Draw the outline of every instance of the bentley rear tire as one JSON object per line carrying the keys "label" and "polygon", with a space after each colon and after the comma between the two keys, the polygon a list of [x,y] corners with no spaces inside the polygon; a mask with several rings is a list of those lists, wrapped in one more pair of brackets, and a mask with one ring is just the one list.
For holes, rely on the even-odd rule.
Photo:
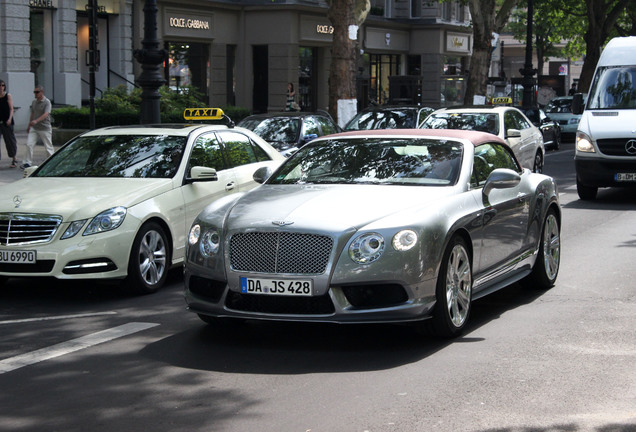
{"label": "bentley rear tire", "polygon": [[540,289],[549,289],[554,285],[557,278],[560,265],[560,251],[561,247],[560,238],[560,228],[558,219],[554,210],[549,210],[544,220],[543,228],[537,258],[531,274],[527,278],[522,281],[524,285]]}

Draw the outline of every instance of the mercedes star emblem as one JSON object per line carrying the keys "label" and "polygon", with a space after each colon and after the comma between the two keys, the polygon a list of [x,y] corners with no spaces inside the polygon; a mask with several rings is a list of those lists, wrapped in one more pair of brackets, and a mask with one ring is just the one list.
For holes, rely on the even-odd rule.
{"label": "mercedes star emblem", "polygon": [[22,198],[18,195],[15,195],[13,198],[13,202],[15,206],[15,208],[19,208],[22,202]]}
{"label": "mercedes star emblem", "polygon": [[636,154],[636,139],[632,139],[626,142],[625,149],[628,154],[632,155]]}

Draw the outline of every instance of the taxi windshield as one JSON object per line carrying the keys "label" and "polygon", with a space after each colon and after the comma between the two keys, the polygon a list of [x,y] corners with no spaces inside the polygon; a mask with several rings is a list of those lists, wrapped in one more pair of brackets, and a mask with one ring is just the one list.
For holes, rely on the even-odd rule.
{"label": "taxi windshield", "polygon": [[118,177],[141,178],[171,178],[176,174],[184,152],[187,138],[183,136],[155,135],[100,135],[79,137],[63,147],[47,160],[32,176],[37,177]]}

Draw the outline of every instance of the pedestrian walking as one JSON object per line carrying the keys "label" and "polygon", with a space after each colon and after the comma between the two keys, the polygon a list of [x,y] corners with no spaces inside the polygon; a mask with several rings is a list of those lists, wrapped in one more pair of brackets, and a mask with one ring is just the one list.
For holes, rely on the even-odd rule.
{"label": "pedestrian walking", "polygon": [[17,141],[14,132],[14,110],[12,96],[8,93],[6,83],[0,79],[0,129],[1,135],[4,140],[7,151],[7,155],[11,158],[11,162],[10,167],[14,169],[17,165],[16,155],[17,151]]}
{"label": "pedestrian walking", "polygon": [[35,98],[30,107],[31,111],[29,125],[27,129],[27,154],[20,168],[24,169],[30,167],[33,162],[33,152],[38,139],[42,141],[50,157],[55,152],[52,143],[52,128],[50,119],[50,115],[52,106],[50,100],[45,97],[43,87],[38,85],[34,90],[34,94]]}

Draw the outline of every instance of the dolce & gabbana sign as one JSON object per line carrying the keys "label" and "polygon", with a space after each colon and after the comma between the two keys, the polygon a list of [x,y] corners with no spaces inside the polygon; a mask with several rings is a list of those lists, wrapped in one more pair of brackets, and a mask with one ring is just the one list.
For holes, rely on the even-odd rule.
{"label": "dolce & gabbana sign", "polygon": [[196,15],[188,12],[171,9],[166,9],[164,12],[164,34],[170,36],[185,36],[199,38],[213,38],[213,15]]}

